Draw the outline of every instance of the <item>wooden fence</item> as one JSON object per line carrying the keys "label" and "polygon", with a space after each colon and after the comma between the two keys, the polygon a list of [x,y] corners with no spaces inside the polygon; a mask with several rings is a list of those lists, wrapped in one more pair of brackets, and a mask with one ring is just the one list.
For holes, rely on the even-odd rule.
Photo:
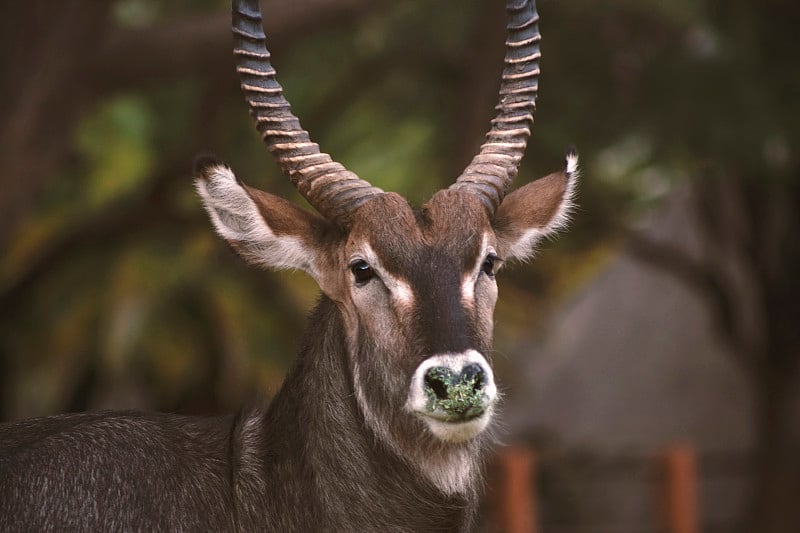
{"label": "wooden fence", "polygon": [[[703,484],[710,492],[726,494],[715,498],[705,498],[709,508],[730,508],[743,498],[748,462],[744,456],[729,454],[699,455],[691,445],[677,444],[647,456],[618,456],[610,458],[601,456],[540,454],[526,446],[503,447],[490,468],[488,498],[482,530],[493,533],[588,533],[592,532],[635,533],[694,533],[729,530],[733,525],[730,517],[720,517],[718,512],[710,512],[705,524],[701,509],[704,503]],[[625,524],[614,523],[614,509],[590,509],[583,520],[559,520],[559,514],[577,513],[576,506],[568,503],[564,509],[563,500],[580,499],[580,490],[572,490],[567,498],[551,495],[546,492],[558,492],[558,479],[554,480],[553,470],[571,470],[574,478],[592,478],[596,491],[627,495],[615,500],[635,509],[636,519]],[[610,497],[594,507],[608,506]]]}

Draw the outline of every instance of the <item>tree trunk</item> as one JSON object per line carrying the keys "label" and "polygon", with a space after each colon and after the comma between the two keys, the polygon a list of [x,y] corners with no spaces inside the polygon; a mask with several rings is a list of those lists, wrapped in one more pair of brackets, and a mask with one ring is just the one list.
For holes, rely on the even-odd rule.
{"label": "tree trunk", "polygon": [[800,494],[800,451],[794,441],[792,433],[795,421],[791,416],[793,401],[792,387],[793,381],[792,374],[773,372],[763,378],[756,400],[759,414],[755,461],[754,466],[750,514],[744,525],[746,532],[777,533],[796,533],[800,524],[800,509],[797,499]]}

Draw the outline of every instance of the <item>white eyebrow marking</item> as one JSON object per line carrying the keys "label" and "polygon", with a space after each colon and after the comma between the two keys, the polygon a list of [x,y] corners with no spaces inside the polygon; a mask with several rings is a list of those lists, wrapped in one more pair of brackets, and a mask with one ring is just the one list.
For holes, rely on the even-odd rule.
{"label": "white eyebrow marking", "polygon": [[461,292],[461,297],[462,303],[466,306],[472,306],[474,303],[474,288],[475,280],[469,273],[463,277],[462,281]]}
{"label": "white eyebrow marking", "polygon": [[410,284],[406,281],[390,274],[386,270],[383,266],[377,255],[368,243],[364,243],[363,248],[363,252],[364,260],[374,269],[378,272],[384,284],[390,292],[394,300],[398,302],[401,306],[408,307],[412,306],[414,302],[414,298],[413,291]]}
{"label": "white eyebrow marking", "polygon": [[495,252],[488,244],[488,234],[484,233],[482,237],[481,250],[473,270],[464,274],[461,283],[461,301],[466,306],[474,306],[474,290],[476,281],[478,277],[485,258],[489,253]]}
{"label": "white eyebrow marking", "polygon": [[413,292],[409,284],[403,280],[392,278],[395,285],[394,290],[390,289],[401,304],[405,306],[412,306],[414,301]]}

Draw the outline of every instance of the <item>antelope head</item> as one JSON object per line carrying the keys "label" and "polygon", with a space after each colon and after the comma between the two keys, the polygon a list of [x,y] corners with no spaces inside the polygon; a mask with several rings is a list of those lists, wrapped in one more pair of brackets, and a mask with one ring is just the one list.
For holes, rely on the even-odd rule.
{"label": "antelope head", "polygon": [[491,365],[493,312],[497,296],[496,274],[507,261],[530,258],[538,241],[560,229],[566,222],[577,174],[577,155],[568,152],[564,169],[508,193],[530,135],[537,91],[540,59],[538,18],[533,1],[511,0],[508,4],[508,38],[497,112],[482,148],[451,187],[437,192],[426,204],[414,209],[401,195],[377,189],[322,153],[293,115],[279,85],[266,47],[257,0],[234,1],[233,29],[238,72],[249,109],[261,136],[282,170],[318,213],[309,212],[283,199],[240,183],[228,167],[212,159],[198,160],[196,186],[217,232],[248,262],[264,267],[302,269],[315,279],[325,296],[335,303],[344,323],[347,352],[341,355],[352,378],[353,393],[367,426],[389,447],[407,456],[421,449],[463,448],[478,440],[491,421],[498,396]]}

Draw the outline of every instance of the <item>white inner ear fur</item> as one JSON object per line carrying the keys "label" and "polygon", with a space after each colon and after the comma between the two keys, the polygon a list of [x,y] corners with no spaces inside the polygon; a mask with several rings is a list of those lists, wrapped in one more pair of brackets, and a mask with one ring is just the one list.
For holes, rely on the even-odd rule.
{"label": "white inner ear fur", "polygon": [[565,173],[567,177],[567,185],[556,213],[546,225],[541,227],[533,227],[526,230],[517,241],[510,245],[507,251],[508,258],[512,258],[523,261],[533,258],[537,243],[544,238],[552,237],[568,225],[574,205],[573,200],[576,192],[578,180],[580,176],[578,155],[572,152],[566,156],[566,164]]}
{"label": "white inner ear fur", "polygon": [[264,219],[254,201],[247,192],[237,181],[231,169],[222,165],[205,170],[205,179],[199,177],[195,181],[195,185],[216,230],[221,237],[235,245],[237,251],[254,264],[279,269],[298,269],[306,271],[316,279],[317,275],[313,259],[313,251],[296,236],[275,234]]}

